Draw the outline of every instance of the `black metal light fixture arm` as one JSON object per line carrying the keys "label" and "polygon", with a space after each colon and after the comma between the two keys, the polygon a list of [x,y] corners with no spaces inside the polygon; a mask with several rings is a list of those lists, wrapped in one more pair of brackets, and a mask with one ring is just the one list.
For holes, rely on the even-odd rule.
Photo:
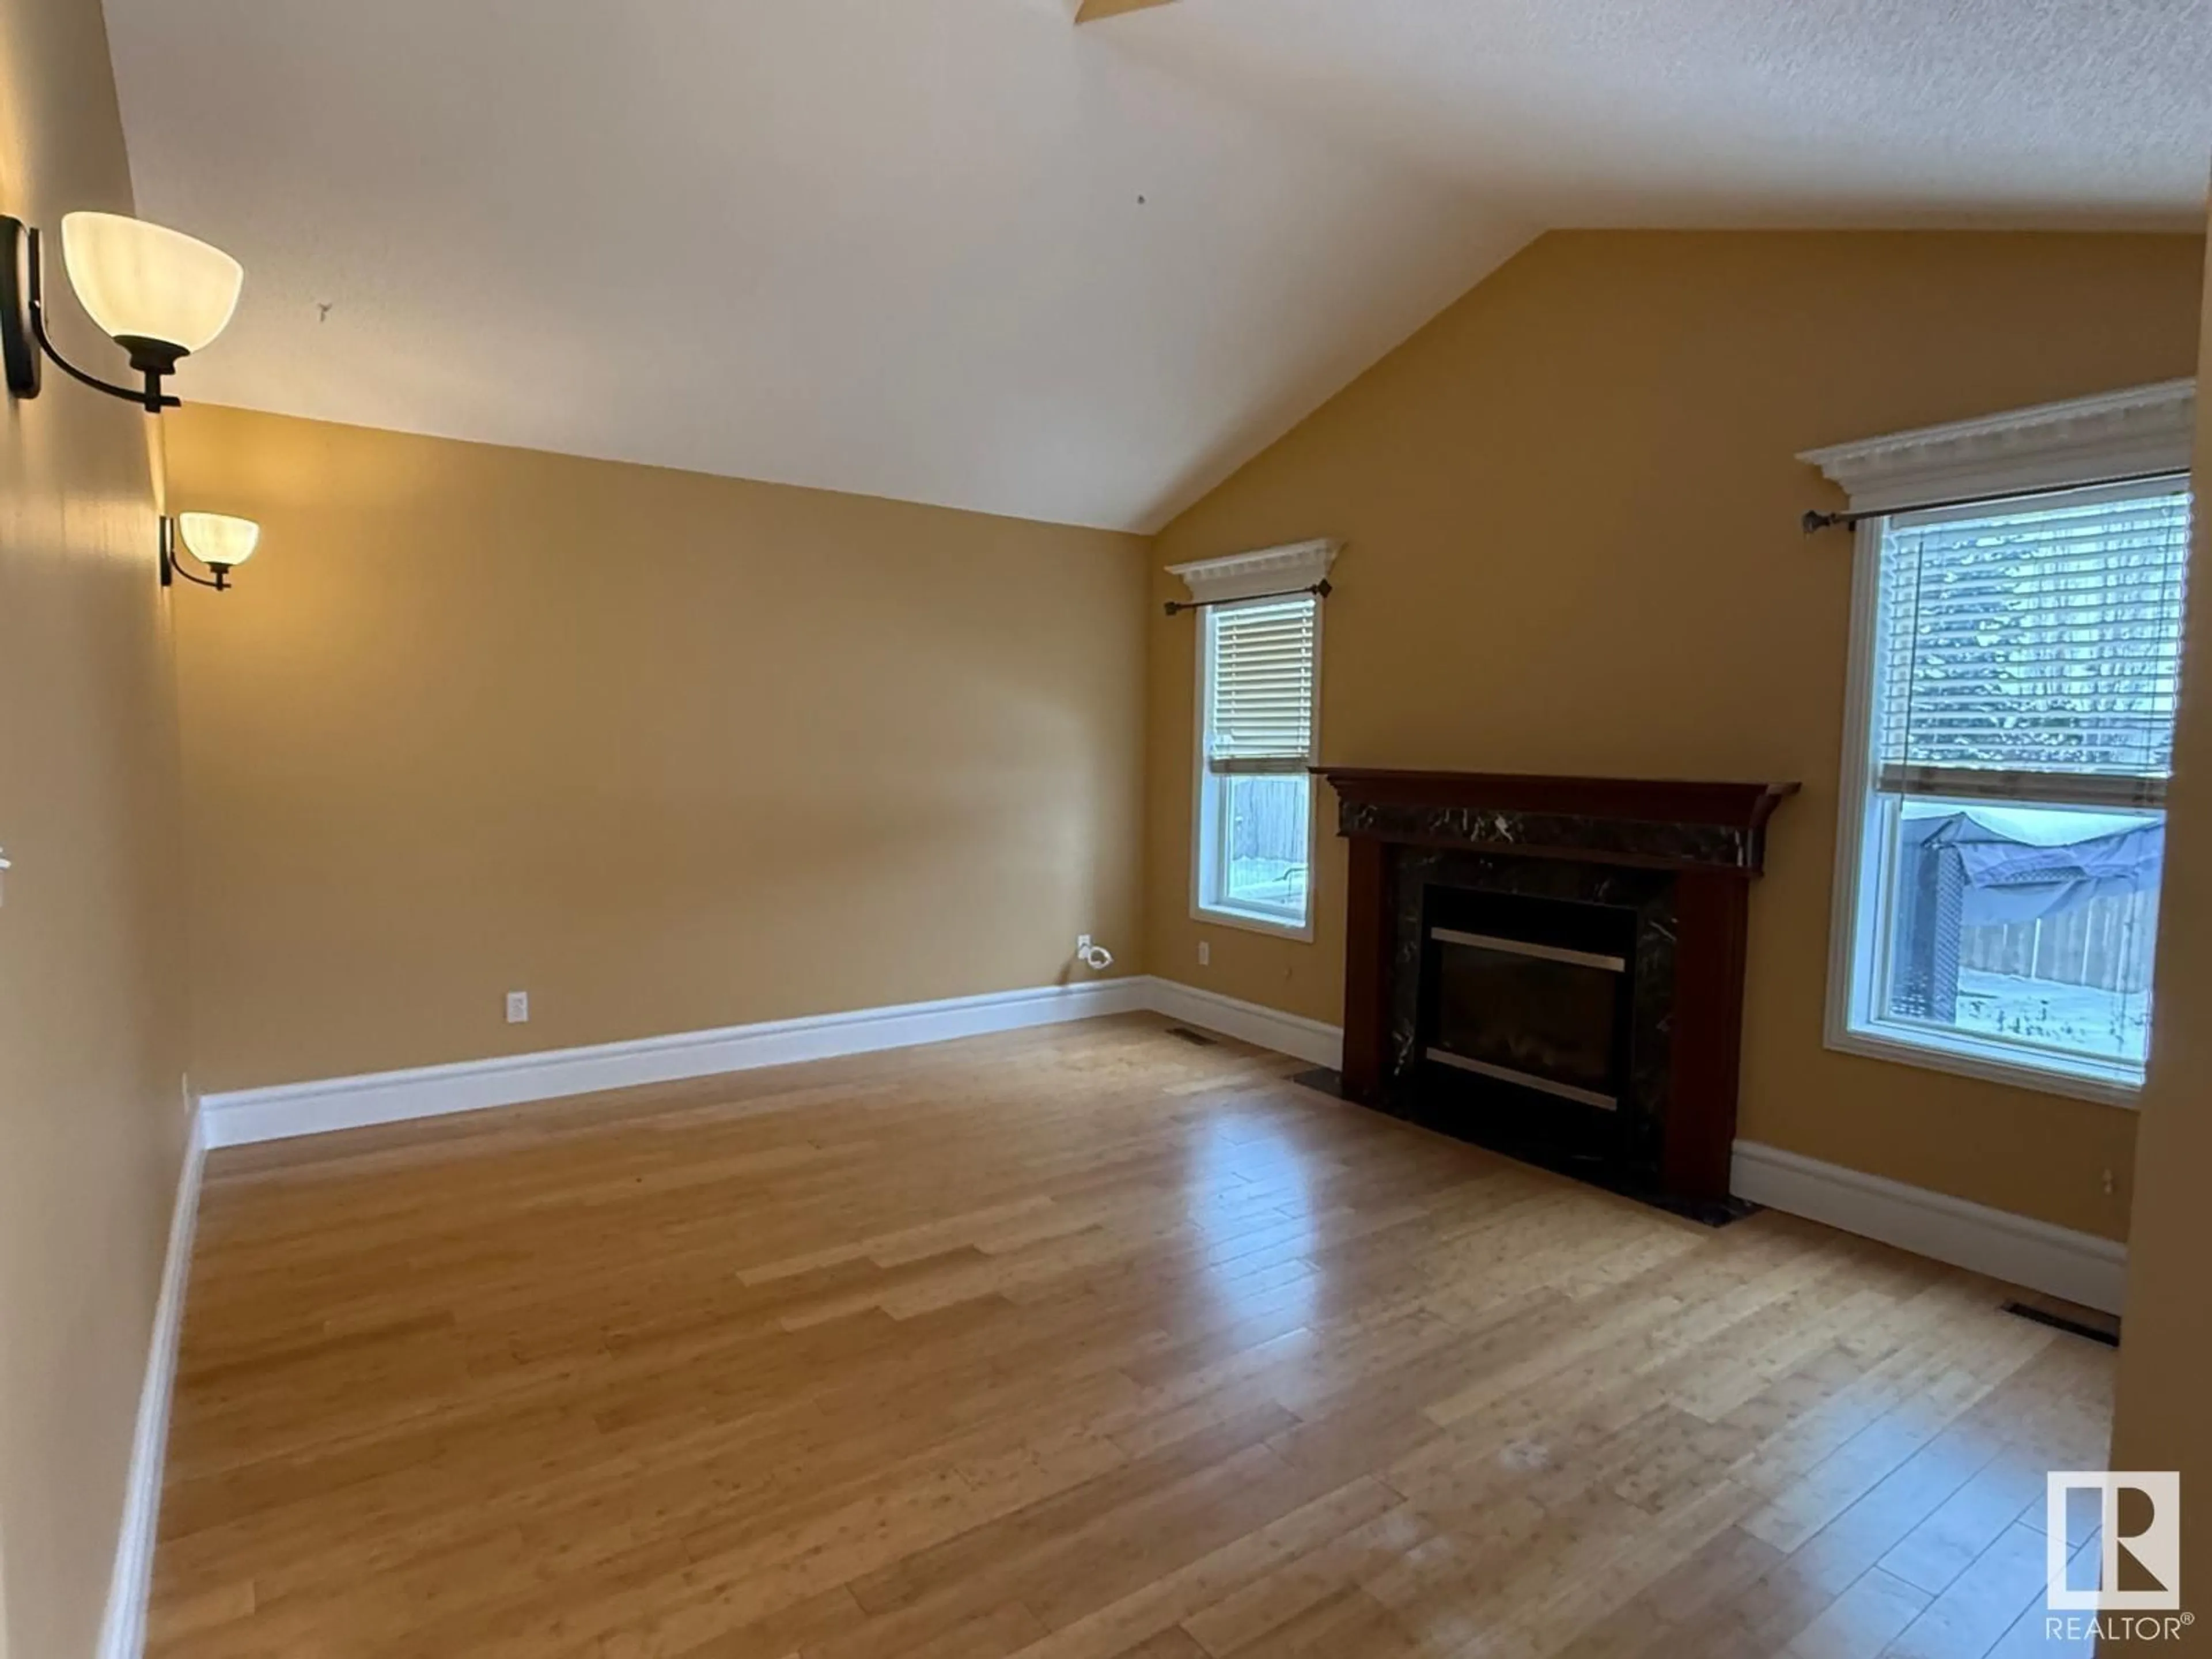
{"label": "black metal light fixture arm", "polygon": [[165,515],[160,521],[160,568],[161,586],[170,586],[174,578],[182,577],[185,580],[220,592],[228,590],[228,566],[216,565],[207,567],[214,572],[212,579],[197,575],[185,565],[179,546],[175,520]]}
{"label": "black metal light fixture arm", "polygon": [[73,379],[93,389],[137,404],[152,413],[181,406],[181,399],[161,391],[161,374],[156,370],[145,369],[143,390],[135,390],[108,382],[86,372],[68,360],[53,343],[47,330],[44,301],[43,263],[40,232],[35,228],[25,227],[28,249],[27,307],[34,339],[46,355]]}
{"label": "black metal light fixture arm", "polygon": [[155,369],[146,369],[146,388],[142,392],[103,380],[95,374],[88,374],[65,357],[46,331],[46,262],[40,253],[36,228],[27,231],[31,242],[31,333],[38,337],[40,349],[62,366],[62,374],[110,397],[137,404],[149,414],[160,414],[166,410],[182,410],[185,398],[175,398],[161,391],[161,374]]}

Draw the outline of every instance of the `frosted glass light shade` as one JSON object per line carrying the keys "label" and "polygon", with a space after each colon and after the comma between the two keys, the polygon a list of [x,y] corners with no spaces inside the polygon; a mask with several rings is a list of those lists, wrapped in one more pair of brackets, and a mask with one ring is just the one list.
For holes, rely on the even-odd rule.
{"label": "frosted glass light shade", "polygon": [[97,212],[66,214],[61,225],[64,261],[72,285],[85,310],[111,338],[156,341],[186,353],[200,350],[221,334],[231,319],[242,284],[243,269],[235,259],[213,246],[172,229],[125,216]]}
{"label": "frosted glass light shade", "polygon": [[255,521],[241,518],[204,513],[185,513],[179,515],[179,532],[187,548],[204,563],[210,567],[234,568],[246,562],[256,549],[261,528]]}

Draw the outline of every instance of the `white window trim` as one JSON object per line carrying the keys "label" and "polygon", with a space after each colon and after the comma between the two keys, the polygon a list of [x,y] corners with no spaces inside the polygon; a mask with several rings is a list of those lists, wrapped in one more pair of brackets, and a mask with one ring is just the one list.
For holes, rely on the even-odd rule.
{"label": "white window trim", "polygon": [[[1319,816],[1315,808],[1316,780],[1308,777],[1309,801],[1305,921],[1300,924],[1249,911],[1204,903],[1204,850],[1212,830],[1204,730],[1210,698],[1211,653],[1206,641],[1211,611],[1200,613],[1200,630],[1194,642],[1196,668],[1193,745],[1194,771],[1188,915],[1194,921],[1309,944],[1316,938],[1316,879]],[[1218,605],[1310,587],[1326,579],[1341,544],[1324,538],[1170,567],[1169,573],[1181,580],[1194,601]],[[1319,744],[1324,603],[1315,606],[1314,638],[1316,700],[1313,726],[1316,751]]]}
{"label": "white window trim", "polygon": [[[2085,484],[2106,478],[2190,471],[2194,434],[2196,382],[2179,380],[1803,453],[1799,456],[1844,490],[1853,512],[1876,512],[1932,501]],[[1883,520],[1871,518],[1857,526],[1825,1037],[1830,1049],[2126,1108],[2138,1106],[2142,1085],[2117,1069],[2068,1056],[2030,1065],[2000,1046],[1948,1032],[1924,1045],[1863,1029],[1856,1018],[1871,994],[1856,957],[1861,915],[1882,902],[1881,868],[1863,868],[1862,854],[1869,817],[1871,698]]]}

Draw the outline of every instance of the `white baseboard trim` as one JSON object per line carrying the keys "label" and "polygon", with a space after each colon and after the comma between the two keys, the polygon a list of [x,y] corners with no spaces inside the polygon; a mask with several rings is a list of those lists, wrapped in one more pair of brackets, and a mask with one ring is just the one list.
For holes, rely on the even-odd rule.
{"label": "white baseboard trim", "polygon": [[611,1043],[208,1095],[201,1103],[209,1147],[224,1147],[923,1044],[1140,1010],[1149,1006],[1151,981],[1139,975],[1062,987],[1048,987],[808,1017]]}
{"label": "white baseboard trim", "polygon": [[1753,1142],[1740,1140],[1735,1144],[1731,1188],[1737,1196],[1995,1278],[2113,1314],[2121,1312],[2126,1280],[2126,1247],[2121,1243]]}
{"label": "white baseboard trim", "polygon": [[201,1114],[195,1113],[188,1129],[136,1422],[124,1510],[98,1651],[100,1659],[141,1659],[158,1524],[170,1409],[207,1143]]}
{"label": "white baseboard trim", "polygon": [[1133,975],[1066,987],[1048,987],[796,1018],[618,1042],[207,1095],[199,1114],[207,1147],[220,1148],[940,1042],[1034,1026],[1148,1010],[1324,1066],[1340,1063],[1340,1028],[1156,977]]}
{"label": "white baseboard trim", "polygon": [[1341,1066],[1342,1028],[1156,976],[1151,981],[1150,1008],[1170,1018],[1323,1066],[1336,1068]]}

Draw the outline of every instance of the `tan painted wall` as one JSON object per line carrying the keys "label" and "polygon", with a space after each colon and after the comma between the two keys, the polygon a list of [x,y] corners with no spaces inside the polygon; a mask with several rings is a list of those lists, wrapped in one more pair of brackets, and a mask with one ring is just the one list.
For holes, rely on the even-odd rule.
{"label": "tan painted wall", "polygon": [[[26,1659],[73,1659],[93,1650],[116,1544],[128,1458],[185,1124],[179,1093],[188,1034],[180,989],[182,896],[175,860],[176,763],[167,610],[154,576],[155,516],[144,417],[49,373],[44,396],[27,404],[0,396],[0,844],[14,861],[0,910],[0,1529],[6,1540],[3,1649]],[[131,195],[100,5],[82,0],[0,0],[0,210],[52,228],[70,208],[131,210]],[[64,298],[55,307],[66,344],[94,362],[112,353]]]}
{"label": "tan painted wall", "polygon": [[[175,501],[258,518],[264,543],[231,594],[186,593],[179,655],[191,858],[198,1079],[205,1089],[236,1088],[1042,984],[1065,973],[1079,932],[1099,934],[1129,971],[1138,965],[1144,550],[1141,539],[851,496],[212,409],[174,416],[169,451]],[[505,1024],[502,995],[528,989],[532,1023]]]}
{"label": "tan painted wall", "polygon": [[[1775,823],[1768,878],[1755,896],[1741,1128],[1747,1137],[2083,1230],[2124,1236],[2135,1120],[2126,1112],[1827,1052],[1821,1033],[1849,616],[1849,538],[1803,539],[1796,515],[1826,499],[1816,475],[1791,459],[1805,447],[2191,373],[2196,359],[2199,238],[1960,234],[1577,233],[1546,235],[1166,530],[1156,566],[1323,535],[1346,540],[1325,628],[1321,747],[1334,763],[1803,781]],[[1188,911],[1193,712],[1192,625],[1152,617],[1148,945],[1152,971],[1315,1018],[1340,1019],[1344,848],[1325,836],[1317,872],[1318,938],[1310,946],[1193,922]]]}
{"label": "tan painted wall", "polygon": [[[2142,1109],[2112,1468],[2181,1470],[2185,1507],[2195,1510],[2182,1532],[2184,1605],[2198,1615],[2184,1643],[2160,1644],[2161,1652],[2212,1652],[2212,1417],[2204,1404],[2212,1385],[2212,1208],[2205,1199],[2212,1177],[2212,605],[2198,604],[2191,614],[2184,706],[2177,734],[2176,781],[2169,811],[2169,845],[2193,854],[2170,860],[2157,977],[2159,1007],[2151,1073]],[[2192,567],[2197,594],[2212,589],[2212,514],[2197,514]],[[2200,406],[2195,467],[2198,478],[2212,477],[2212,423]],[[2212,285],[2204,303],[2200,386],[2212,385]]]}

